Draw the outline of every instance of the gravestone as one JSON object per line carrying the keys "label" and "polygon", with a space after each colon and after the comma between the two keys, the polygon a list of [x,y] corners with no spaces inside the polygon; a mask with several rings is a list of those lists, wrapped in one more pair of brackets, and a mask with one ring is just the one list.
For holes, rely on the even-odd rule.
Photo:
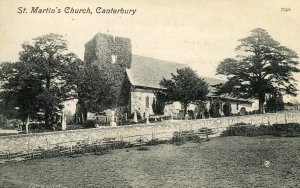
{"label": "gravestone", "polygon": [[115,121],[115,111],[112,110],[111,113],[111,117],[110,126],[117,126],[116,122]]}
{"label": "gravestone", "polygon": [[65,117],[64,113],[62,113],[62,120],[61,125],[62,127],[61,128],[62,130],[66,130],[66,115]]}
{"label": "gravestone", "polygon": [[240,110],[240,115],[244,116],[245,114],[246,116],[246,110],[243,106]]}
{"label": "gravestone", "polygon": [[146,124],[150,124],[149,119],[149,113],[147,109],[145,111]]}
{"label": "gravestone", "polygon": [[138,122],[137,117],[137,112],[135,110],[134,113],[133,122],[137,123]]}
{"label": "gravestone", "polygon": [[25,124],[26,128],[26,134],[30,133],[29,132],[29,124],[30,122],[29,115],[26,122],[26,126]]}

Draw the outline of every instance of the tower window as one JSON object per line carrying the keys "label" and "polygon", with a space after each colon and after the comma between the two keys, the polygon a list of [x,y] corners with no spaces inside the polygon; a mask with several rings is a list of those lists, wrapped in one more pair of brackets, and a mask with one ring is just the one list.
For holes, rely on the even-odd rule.
{"label": "tower window", "polygon": [[112,55],[112,64],[115,64],[117,61],[117,56],[116,55]]}

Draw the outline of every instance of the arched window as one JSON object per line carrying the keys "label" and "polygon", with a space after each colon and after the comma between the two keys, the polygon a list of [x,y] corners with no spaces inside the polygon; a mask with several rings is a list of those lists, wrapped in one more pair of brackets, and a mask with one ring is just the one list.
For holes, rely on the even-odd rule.
{"label": "arched window", "polygon": [[146,100],[146,108],[149,108],[149,102],[150,104],[149,98],[147,95]]}

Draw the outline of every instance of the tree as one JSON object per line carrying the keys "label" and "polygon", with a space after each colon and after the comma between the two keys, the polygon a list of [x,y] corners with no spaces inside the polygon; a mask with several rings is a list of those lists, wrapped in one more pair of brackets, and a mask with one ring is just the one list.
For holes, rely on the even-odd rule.
{"label": "tree", "polygon": [[282,96],[275,93],[275,94],[269,96],[266,101],[266,108],[268,112],[272,112],[283,111],[284,109],[284,104]]}
{"label": "tree", "polygon": [[230,100],[226,101],[224,105],[223,106],[223,111],[225,116],[230,116],[231,115],[231,111],[232,111],[231,105],[229,101]]}
{"label": "tree", "polygon": [[203,101],[200,101],[196,103],[195,114],[196,114],[196,118],[198,119],[202,118],[200,119],[204,118],[204,113],[208,111],[207,108],[207,102]]}
{"label": "tree", "polygon": [[209,112],[211,117],[215,118],[220,117],[220,111],[219,113],[220,109],[220,100],[218,99],[213,99],[213,100],[210,106]]}
{"label": "tree", "polygon": [[2,100],[6,103],[10,103],[10,106],[14,108],[19,107],[20,116],[24,119],[26,116],[34,117],[41,113],[47,127],[49,127],[56,121],[54,117],[56,113],[60,112],[63,107],[63,102],[73,97],[74,97],[74,87],[66,80],[72,77],[67,75],[70,73],[70,66],[79,60],[75,54],[66,54],[67,48],[67,41],[60,35],[50,33],[33,39],[33,44],[25,43],[22,46],[22,50],[19,55],[19,62],[8,64],[1,66],[1,77],[3,81],[2,90]]}
{"label": "tree", "polygon": [[238,40],[242,43],[235,48],[238,53],[236,59],[230,58],[225,59],[217,66],[217,74],[225,75],[229,80],[224,84],[219,84],[217,94],[229,94],[235,97],[239,97],[247,99],[251,98],[255,98],[259,100],[259,112],[264,114],[264,105],[266,94],[271,94],[278,91],[281,95],[286,94],[296,96],[297,94],[297,90],[293,73],[300,71],[296,66],[298,65],[298,56],[294,51],[283,46],[272,38],[265,30],[258,28],[251,31],[251,36]]}
{"label": "tree", "polygon": [[78,94],[78,103],[80,107],[81,111],[79,114],[84,117],[83,122],[86,120],[86,113],[89,112],[97,113],[109,109],[114,109],[120,106],[126,106],[128,99],[121,96],[129,96],[123,93],[129,93],[130,87],[126,87],[130,83],[126,84],[125,73],[125,68],[117,64],[111,64],[109,63],[103,64],[95,62],[91,64],[86,64],[82,71],[82,75],[77,82]]}
{"label": "tree", "polygon": [[185,116],[187,112],[187,108],[190,103],[196,103],[197,101],[201,101],[205,100],[208,93],[208,85],[204,80],[204,79],[198,77],[197,73],[190,68],[184,68],[180,69],[177,69],[177,74],[172,74],[172,79],[168,80],[164,78],[160,81],[160,85],[164,88],[160,91],[155,92],[156,97],[165,102],[171,102],[178,101],[182,103],[184,108],[184,114]]}
{"label": "tree", "polygon": [[162,115],[164,113],[165,103],[162,99],[156,98],[157,99],[153,100],[152,107],[154,114]]}
{"label": "tree", "polygon": [[32,74],[28,69],[25,64],[19,62],[16,63],[5,63],[1,64],[0,71],[1,69],[0,77],[4,82],[2,86],[3,91],[0,94],[1,101],[0,104],[1,114],[5,115],[8,118],[16,118],[16,116],[25,122],[30,114],[31,118],[38,119],[40,118],[38,114],[41,109],[42,102],[39,98],[43,90],[42,87],[42,80],[38,79],[31,75]]}

